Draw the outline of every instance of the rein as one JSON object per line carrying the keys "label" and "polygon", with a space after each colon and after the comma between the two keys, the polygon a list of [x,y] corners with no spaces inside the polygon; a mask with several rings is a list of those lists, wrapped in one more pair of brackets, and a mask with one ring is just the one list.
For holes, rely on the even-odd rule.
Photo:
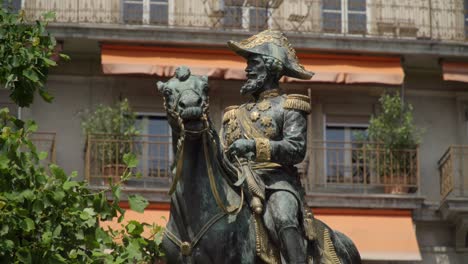
{"label": "rein", "polygon": [[[193,238],[187,237],[187,239],[192,241],[181,241],[176,235],[166,228],[165,233],[166,237],[179,247],[179,248],[183,256],[191,256],[192,250],[209,229],[217,222],[224,217],[231,214],[236,215],[240,212],[243,207],[244,193],[243,189],[241,187],[241,194],[239,204],[238,206],[226,206],[223,202],[218,190],[212,166],[212,161],[209,150],[210,150],[209,139],[213,140],[211,133],[209,133],[210,126],[207,115],[208,109],[208,103],[204,103],[203,108],[203,114],[202,118],[204,126],[203,130],[197,131],[186,130],[184,126],[183,121],[179,114],[173,109],[169,109],[166,104],[166,100],[164,100],[164,106],[169,115],[174,119],[177,120],[177,124],[180,131],[179,137],[177,142],[176,165],[176,173],[168,194],[172,195],[175,191],[178,183],[180,179],[183,167],[183,159],[185,139],[186,135],[202,135],[203,149],[209,181],[211,191],[217,205],[222,211],[210,218],[210,219],[199,231]],[[181,215],[180,209],[177,204],[175,208],[178,214]],[[176,102],[180,99],[180,95]]]}

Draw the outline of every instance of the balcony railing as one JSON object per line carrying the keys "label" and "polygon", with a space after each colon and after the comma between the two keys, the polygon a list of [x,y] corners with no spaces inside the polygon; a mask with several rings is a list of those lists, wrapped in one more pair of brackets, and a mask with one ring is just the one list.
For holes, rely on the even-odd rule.
{"label": "balcony railing", "polygon": [[450,146],[439,161],[440,183],[440,192],[443,200],[449,196],[454,197],[468,197],[468,146]]}
{"label": "balcony railing", "polygon": [[418,149],[386,149],[382,144],[372,143],[346,142],[336,141],[314,141],[310,149],[308,177],[304,180],[304,185],[307,193],[322,192],[346,192],[376,194],[382,193],[393,194],[405,194],[414,193],[418,191],[420,179],[419,172],[419,156]]}
{"label": "balcony railing", "polygon": [[23,8],[28,19],[35,19],[47,11],[56,11],[55,22],[74,24],[133,24],[169,28],[186,28],[207,29],[221,31],[250,31],[255,32],[267,28],[307,35],[345,36],[363,38],[368,37],[465,41],[468,15],[462,1],[427,0],[421,1],[413,1],[409,0],[393,1],[380,0],[370,1],[361,0],[349,1],[298,0],[294,1],[232,0],[201,0],[185,1],[180,5],[173,0],[147,1],[124,0],[23,0]]}
{"label": "balcony railing", "polygon": [[43,165],[47,165],[51,163],[55,163],[56,161],[56,133],[50,132],[36,132],[31,134],[30,138],[36,147],[38,153],[41,152],[45,152],[47,153],[47,157],[45,160],[41,161]]}
{"label": "balcony railing", "polygon": [[100,134],[88,135],[85,156],[85,176],[90,185],[95,186],[107,186],[111,181],[114,182],[120,181],[121,176],[127,168],[123,161],[123,155],[127,153],[132,153],[136,155],[139,162],[138,166],[134,169],[132,169],[132,173],[142,175],[138,178],[132,178],[123,184],[128,188],[144,189],[167,188],[170,180],[172,159],[172,148],[171,137],[168,135],[139,135],[131,136]]}

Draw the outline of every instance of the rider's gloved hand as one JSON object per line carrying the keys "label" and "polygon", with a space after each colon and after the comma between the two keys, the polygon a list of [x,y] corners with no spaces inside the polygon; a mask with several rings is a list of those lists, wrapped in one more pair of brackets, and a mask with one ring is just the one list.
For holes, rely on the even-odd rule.
{"label": "rider's gloved hand", "polygon": [[254,140],[244,139],[238,139],[230,145],[227,151],[227,155],[232,161],[235,155],[239,158],[244,158],[248,160],[254,160],[255,156],[256,149],[256,145]]}

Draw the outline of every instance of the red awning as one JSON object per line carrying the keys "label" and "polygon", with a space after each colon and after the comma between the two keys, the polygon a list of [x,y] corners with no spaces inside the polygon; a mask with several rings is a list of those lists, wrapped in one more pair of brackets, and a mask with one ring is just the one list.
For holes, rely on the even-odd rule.
{"label": "red awning", "polygon": [[[206,75],[213,78],[242,80],[246,78],[244,70],[246,66],[245,59],[227,50],[203,49],[173,48],[132,46],[103,44],[101,54],[102,66],[104,74],[146,74],[171,77],[178,66],[183,65],[190,67],[193,73],[199,75]],[[351,84],[360,83],[376,83],[392,85],[402,84],[404,75],[399,58],[326,55],[310,54],[299,54],[299,60],[307,70],[315,72],[315,76],[310,80],[300,80],[292,78],[284,78],[283,81],[292,82],[315,82]]]}
{"label": "red awning", "polygon": [[[363,260],[390,261],[417,261],[422,260],[415,232],[414,224],[412,220],[411,211],[405,210],[373,210],[343,209],[313,208],[314,216],[323,221],[332,228],[345,234],[352,239],[359,251]],[[137,220],[151,224],[155,223],[159,225],[165,226],[169,218],[169,205],[159,205],[150,205],[142,214],[127,210],[124,222],[132,220]],[[103,222],[100,224],[104,227],[108,226],[114,229],[118,229],[122,227],[115,220],[110,222]],[[149,230],[145,230],[145,235],[149,235]]]}
{"label": "red awning", "polygon": [[363,260],[390,261],[418,261],[422,260],[416,236],[414,224],[412,220],[411,211],[401,210],[371,210],[339,209],[314,209],[315,216],[324,222],[333,229],[338,230],[352,239],[359,251]]}
{"label": "red awning", "polygon": [[447,81],[449,81],[468,82],[468,63],[454,62],[443,62],[442,65],[443,75],[443,79]]}

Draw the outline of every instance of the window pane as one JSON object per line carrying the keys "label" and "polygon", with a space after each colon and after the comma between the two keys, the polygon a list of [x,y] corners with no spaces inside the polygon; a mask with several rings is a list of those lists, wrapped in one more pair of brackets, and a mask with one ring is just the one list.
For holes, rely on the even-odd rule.
{"label": "window pane", "polygon": [[353,11],[366,11],[366,0],[348,0],[348,10]]}
{"label": "window pane", "polygon": [[344,145],[345,133],[345,127],[326,127],[326,160],[327,182],[338,182],[340,178],[344,175],[344,151],[345,143]]}
{"label": "window pane", "polygon": [[324,12],[323,15],[323,29],[325,32],[336,33],[341,33],[342,31],[342,27],[341,14],[339,13],[330,13]]}
{"label": "window pane", "polygon": [[225,27],[234,28],[242,28],[242,8],[240,7],[225,7],[224,25]]}
{"label": "window pane", "polygon": [[348,14],[348,20],[349,18],[348,25],[348,29],[349,33],[360,34],[365,34],[366,32],[366,15],[364,14]]}
{"label": "window pane", "polygon": [[150,9],[150,23],[153,24],[160,24],[167,25],[168,23],[168,6],[165,4],[151,4]]}
{"label": "window pane", "polygon": [[17,13],[21,8],[21,0],[2,0],[2,4],[3,8],[11,10],[13,13]]}
{"label": "window pane", "polygon": [[224,3],[224,4],[226,7],[229,6],[243,6],[244,0],[225,0]]}
{"label": "window pane", "polygon": [[123,9],[123,19],[125,23],[142,23],[143,11],[143,5],[142,0],[137,0],[133,1],[128,1],[124,2]]}
{"label": "window pane", "polygon": [[323,4],[322,9],[331,10],[341,10],[341,0],[323,0]]}
{"label": "window pane", "polygon": [[260,31],[268,28],[268,12],[266,9],[262,8],[252,8],[249,10],[250,20],[249,29],[252,31]]}

